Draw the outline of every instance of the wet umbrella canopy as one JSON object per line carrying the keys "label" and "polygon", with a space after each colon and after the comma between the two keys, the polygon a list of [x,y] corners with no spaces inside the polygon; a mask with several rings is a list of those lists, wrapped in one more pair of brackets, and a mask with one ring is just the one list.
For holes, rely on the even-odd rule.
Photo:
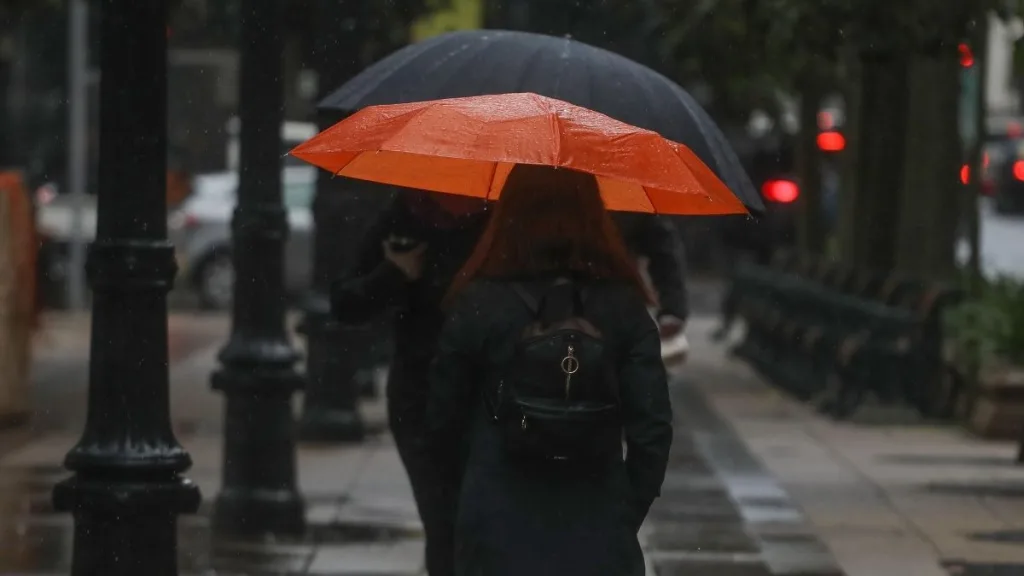
{"label": "wet umbrella canopy", "polygon": [[571,169],[596,176],[605,205],[611,210],[679,215],[715,215],[747,213],[743,205],[690,150],[651,131],[624,124],[605,115],[561,101],[529,93],[516,93],[367,107],[295,148],[290,154],[339,175],[405,187],[496,200],[515,164]]}
{"label": "wet umbrella canopy", "polygon": [[319,108],[349,113],[369,106],[502,93],[531,92],[591,109],[626,123],[657,132],[666,138],[684,144],[715,172],[753,213],[762,212],[764,207],[760,196],[749,180],[738,158],[713,120],[687,92],[669,79],[642,65],[611,52],[569,39],[524,32],[479,30],[448,33],[404,48],[371,66],[320,102]]}

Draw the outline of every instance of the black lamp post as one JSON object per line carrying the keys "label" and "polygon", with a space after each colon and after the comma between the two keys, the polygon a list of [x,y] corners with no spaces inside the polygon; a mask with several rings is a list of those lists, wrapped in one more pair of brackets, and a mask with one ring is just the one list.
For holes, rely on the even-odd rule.
{"label": "black lamp post", "polygon": [[[341,325],[331,316],[330,291],[331,282],[350,266],[367,225],[374,215],[374,210],[368,206],[365,196],[357,192],[358,183],[344,178],[332,178],[330,173],[322,172],[316,179],[316,195],[313,201],[313,285],[305,302],[305,317],[300,328],[307,341],[306,388],[299,433],[302,440],[317,442],[357,442],[366,436],[366,429],[358,408],[360,392],[357,377],[359,371],[372,367],[375,337],[379,335],[373,326]],[[331,114],[320,113],[318,125],[323,129],[335,123]]]}
{"label": "black lamp post", "polygon": [[239,103],[240,135],[240,167],[238,201],[232,222],[233,258],[235,273],[232,334],[218,357],[223,367],[212,375],[212,386],[226,395],[223,483],[214,505],[213,529],[222,535],[255,536],[265,534],[300,535],[305,529],[304,505],[296,486],[295,430],[290,399],[303,382],[293,367],[299,357],[288,338],[285,326],[286,297],[283,280],[283,256],[288,227],[281,191],[281,125],[283,118],[282,29],[285,19],[284,0],[245,0],[242,4],[240,92]]}
{"label": "black lamp post", "polygon": [[65,466],[75,474],[55,487],[53,497],[55,509],[72,513],[75,519],[72,576],[172,576],[177,574],[176,516],[197,511],[200,498],[198,489],[180,474],[192,466],[190,457],[175,439],[170,421],[166,297],[176,272],[173,247],[166,239],[166,111],[167,103],[166,0],[107,0],[101,4],[101,65],[97,234],[88,254],[87,275],[93,294],[93,302],[87,423],[81,439],[66,457]]}
{"label": "black lamp post", "polygon": [[[347,267],[360,240],[362,228],[357,222],[370,216],[352,190],[345,190],[354,184],[343,179],[331,179],[329,174],[323,173],[318,176],[316,195],[313,204],[314,226],[313,273],[314,283],[305,303],[305,315],[300,329],[307,339],[307,385],[299,433],[303,440],[322,442],[358,442],[365,436],[365,427],[358,408],[359,392],[355,376],[359,370],[368,366],[367,358],[373,333],[368,327],[343,325],[334,320],[330,312],[329,287],[332,280]],[[320,121],[321,129],[333,123]]]}
{"label": "black lamp post", "polygon": [[[365,427],[358,408],[359,392],[355,379],[359,369],[367,367],[368,344],[373,334],[366,328],[340,325],[330,314],[329,285],[351,262],[365,227],[360,225],[370,216],[351,189],[356,184],[321,171],[318,177],[314,202],[313,285],[304,305],[305,316],[299,329],[307,339],[307,383],[299,432],[301,439],[319,442],[358,442],[364,437]],[[320,95],[324,97],[357,73],[360,69],[357,13],[343,2],[320,0],[316,4],[314,62],[317,70]],[[342,119],[342,115],[331,111],[319,111],[317,117],[318,128],[325,129]]]}

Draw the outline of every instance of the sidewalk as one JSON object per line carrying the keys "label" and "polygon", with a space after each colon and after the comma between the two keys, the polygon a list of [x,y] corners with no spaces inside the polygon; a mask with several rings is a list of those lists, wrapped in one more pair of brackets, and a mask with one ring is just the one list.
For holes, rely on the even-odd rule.
{"label": "sidewalk", "polygon": [[[691,358],[672,385],[677,431],[662,497],[657,500],[640,535],[651,573],[663,576],[919,576],[1024,574],[1024,470],[1012,466],[1014,446],[974,440],[954,427],[857,427],[824,420],[772,389],[706,337],[715,323],[708,317],[691,321]],[[356,447],[299,447],[299,484],[308,506],[309,535],[301,542],[216,543],[209,532],[208,511],[220,483],[222,399],[209,389],[209,375],[228,328],[226,317],[175,315],[172,319],[172,413],[176,432],[196,463],[186,474],[200,486],[205,500],[199,515],[180,520],[180,568],[183,575],[211,574],[414,575],[422,573],[422,536],[411,493],[390,437],[383,433]],[[70,562],[71,517],[53,512],[49,504],[52,482],[66,476],[59,463],[82,429],[87,322],[63,317],[39,355],[37,401],[44,416],[36,425],[34,439],[0,455],[0,574],[67,574]],[[384,424],[383,404],[375,401],[362,406],[370,426]],[[968,564],[1017,563],[1000,571],[978,572]]]}
{"label": "sidewalk", "polygon": [[[198,515],[179,518],[179,568],[181,575],[216,574],[267,576],[272,574],[345,575],[413,575],[421,573],[422,557],[421,529],[410,490],[390,436],[380,434],[357,446],[301,446],[298,453],[299,485],[307,506],[308,536],[299,542],[216,542],[209,527],[210,505],[219,490],[222,452],[221,430],[223,399],[209,388],[209,377],[229,327],[226,317],[176,314],[171,319],[171,402],[173,422],[179,440],[191,454],[194,466],[184,474],[199,486],[204,500]],[[84,368],[87,364],[87,317],[54,317],[37,358],[36,393],[40,416],[33,424],[34,439],[0,456],[0,574],[68,574],[71,560],[71,517],[53,511],[49,499],[53,483],[67,475],[60,465],[65,453],[77,441],[84,418],[85,379]],[[381,430],[385,421],[382,401],[363,404],[363,414],[370,429]],[[296,414],[302,398],[295,398]]]}
{"label": "sidewalk", "polygon": [[1015,466],[1016,447],[1013,443],[985,441],[973,437],[955,425],[858,426],[828,420],[766,384],[745,365],[726,356],[724,347],[708,340],[714,321],[695,321],[691,327],[692,360],[685,370],[700,392],[787,491],[848,576],[941,576],[946,574],[999,576],[1024,574],[1024,466]]}
{"label": "sidewalk", "polygon": [[[208,510],[220,483],[222,398],[209,389],[208,378],[228,327],[226,317],[173,314],[171,321],[171,402],[173,422],[180,441],[190,451],[195,465],[186,474],[201,487],[205,502],[198,515],[180,519],[180,566],[182,574],[218,574],[415,575],[422,571],[421,531],[409,486],[390,438],[384,433],[359,446],[335,447],[301,446],[298,452],[300,489],[307,502],[309,534],[302,542],[227,543],[214,541],[209,529]],[[834,565],[769,475],[765,474],[684,380],[673,383],[678,425],[664,496],[657,501],[641,534],[651,574],[770,576],[780,574],[835,576]],[[65,574],[70,566],[71,518],[50,509],[50,490],[54,482],[67,475],[58,464],[80,434],[84,413],[88,318],[83,315],[50,318],[37,356],[36,393],[40,416],[33,425],[35,438],[0,459],[0,574]],[[383,429],[384,405],[379,402],[363,404],[363,413],[372,428]],[[738,471],[734,464],[740,461],[747,463]]]}

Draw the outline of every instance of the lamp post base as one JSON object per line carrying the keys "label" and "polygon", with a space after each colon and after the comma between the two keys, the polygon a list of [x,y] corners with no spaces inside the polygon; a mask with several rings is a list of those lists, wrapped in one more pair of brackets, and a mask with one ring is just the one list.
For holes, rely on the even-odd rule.
{"label": "lamp post base", "polygon": [[229,367],[214,373],[212,380],[214,388],[225,393],[226,403],[223,484],[213,506],[213,529],[216,534],[237,537],[257,537],[269,534],[280,536],[302,536],[305,528],[304,503],[298,490],[296,478],[295,426],[290,399],[294,391],[302,385],[302,379],[289,369],[277,370],[269,369],[259,377],[229,363]]}
{"label": "lamp post base", "polygon": [[355,363],[365,359],[364,349],[370,333],[366,328],[344,326],[335,321],[330,314],[326,297],[313,296],[307,305],[307,314],[299,330],[307,338],[307,384],[299,430],[299,438],[303,441],[341,443],[362,441],[366,434],[364,422],[359,410],[358,401],[360,395],[356,375],[359,367]]}
{"label": "lamp post base", "polygon": [[274,490],[260,489],[254,490],[225,488],[218,495],[214,503],[211,522],[214,534],[244,537],[258,537],[271,533],[277,536],[288,536],[301,537],[305,531],[305,507],[301,496],[295,491],[287,489]]}
{"label": "lamp post base", "polygon": [[195,513],[200,503],[200,491],[190,480],[172,474],[164,479],[140,477],[132,480],[133,474],[123,471],[124,478],[113,481],[108,472],[96,478],[80,473],[56,484],[52,501],[57,511],[72,512],[75,522],[71,576],[136,576],[140,574],[151,576],[177,576],[177,515]]}

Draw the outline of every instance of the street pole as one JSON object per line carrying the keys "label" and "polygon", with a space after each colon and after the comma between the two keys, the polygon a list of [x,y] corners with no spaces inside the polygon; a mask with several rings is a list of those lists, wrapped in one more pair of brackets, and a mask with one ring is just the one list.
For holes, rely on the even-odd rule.
{"label": "street pole", "polygon": [[69,0],[68,39],[68,173],[67,183],[72,202],[71,240],[69,247],[68,300],[71,309],[82,310],[86,304],[85,272],[86,246],[84,235],[84,209],[87,175],[88,119],[88,8],[86,0]]}
{"label": "street pole", "polygon": [[[358,442],[364,438],[365,428],[358,408],[359,392],[355,377],[360,368],[366,368],[369,342],[375,335],[365,327],[343,326],[331,316],[329,293],[330,285],[353,261],[368,214],[352,189],[352,182],[321,171],[318,175],[314,201],[313,284],[304,304],[305,316],[299,330],[307,339],[307,384],[299,432],[301,440],[319,442]],[[320,96],[325,97],[359,71],[359,36],[353,29],[355,15],[344,3],[327,0],[316,1],[315,58]],[[317,117],[318,129],[324,130],[343,118],[339,113],[319,110]]]}
{"label": "street pole", "polygon": [[293,367],[300,357],[289,341],[285,326],[284,247],[288,232],[287,214],[281,198],[281,126],[283,119],[283,47],[284,0],[243,0],[242,7],[239,115],[240,167],[237,203],[232,222],[232,257],[236,275],[233,304],[233,326],[229,340],[218,356],[222,367],[212,375],[212,386],[226,397],[222,488],[214,504],[212,524],[215,532],[230,536],[301,535],[305,528],[304,505],[296,483],[295,427],[290,398],[304,383]]}
{"label": "street pole", "polygon": [[177,515],[196,512],[201,497],[195,485],[180,475],[191,466],[191,459],[173,435],[169,407],[167,295],[176,272],[173,248],[167,239],[165,190],[167,133],[166,0],[105,0],[102,11],[100,63],[103,76],[100,98],[97,235],[87,254],[86,274],[94,295],[91,337],[87,421],[80,441],[69,451],[64,464],[74,475],[56,485],[53,494],[54,508],[74,515],[72,576],[173,576],[177,574]]}

